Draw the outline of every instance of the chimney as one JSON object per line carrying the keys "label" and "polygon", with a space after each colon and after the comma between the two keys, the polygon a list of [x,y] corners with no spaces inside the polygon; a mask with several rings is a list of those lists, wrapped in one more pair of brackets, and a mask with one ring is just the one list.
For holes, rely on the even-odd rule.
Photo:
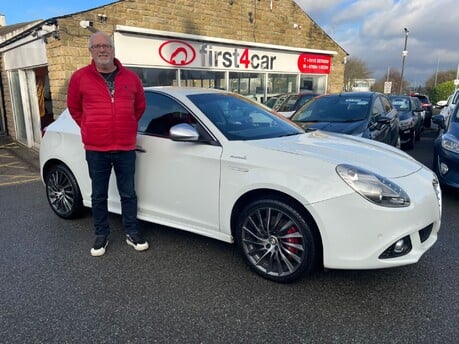
{"label": "chimney", "polygon": [[0,27],[6,26],[6,22],[5,17],[4,15],[0,13]]}

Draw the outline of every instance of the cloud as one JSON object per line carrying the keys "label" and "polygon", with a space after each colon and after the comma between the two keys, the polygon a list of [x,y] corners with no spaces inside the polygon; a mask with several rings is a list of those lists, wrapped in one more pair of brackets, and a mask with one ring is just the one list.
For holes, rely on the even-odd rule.
{"label": "cloud", "polygon": [[296,0],[297,4],[352,56],[358,57],[367,63],[368,68],[374,72],[374,77],[381,77],[386,72],[388,67],[401,70],[405,36],[404,27],[408,28],[407,47],[408,54],[406,60],[404,75],[409,82],[421,84],[435,72],[438,63],[440,70],[449,70],[457,68],[459,61],[459,46],[456,42],[459,36],[459,7],[456,0],[358,0],[338,1]]}

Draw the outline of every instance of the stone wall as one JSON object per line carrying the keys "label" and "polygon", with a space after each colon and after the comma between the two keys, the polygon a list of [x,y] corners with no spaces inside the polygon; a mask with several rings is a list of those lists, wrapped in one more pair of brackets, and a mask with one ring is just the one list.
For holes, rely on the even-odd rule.
{"label": "stone wall", "polygon": [[[338,51],[332,61],[332,71],[329,78],[328,92],[338,92],[342,90],[344,69],[343,62],[346,52],[335,42],[292,0],[274,0],[272,11],[270,7],[270,1],[262,0],[235,0],[232,6],[228,0],[127,0],[118,2],[89,11],[83,12],[58,20],[60,31],[60,40],[48,43],[48,57],[51,89],[55,114],[59,113],[65,108],[67,83],[73,71],[87,64],[90,60],[87,42],[90,35],[97,30],[112,33],[116,25],[124,25],[152,29],[223,38],[237,40],[305,48]],[[93,20],[94,28],[84,29],[79,24],[81,20]],[[97,15],[103,13],[108,18],[106,23],[98,23]]]}
{"label": "stone wall", "polygon": [[[159,30],[176,32],[229,39],[304,48],[336,51],[339,53],[333,57],[327,92],[337,92],[342,91],[344,70],[343,60],[347,53],[335,42],[292,0],[272,0],[272,11],[270,7],[271,0],[234,0],[232,6],[229,0],[126,0],[116,2],[93,10],[82,12],[69,16],[58,18],[60,40],[50,40],[48,44],[48,64],[51,90],[55,115],[60,113],[66,106],[66,90],[69,79],[73,71],[89,63],[90,57],[87,44],[89,36],[94,32],[100,30],[111,34],[117,25],[122,25]],[[94,27],[86,29],[80,26],[81,20],[90,20],[94,22]],[[106,23],[98,23],[98,14],[104,14],[108,17]]]}

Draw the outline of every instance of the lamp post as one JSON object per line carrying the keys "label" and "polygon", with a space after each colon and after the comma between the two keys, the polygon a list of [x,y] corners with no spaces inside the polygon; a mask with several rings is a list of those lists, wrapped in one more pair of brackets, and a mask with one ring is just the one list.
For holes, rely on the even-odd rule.
{"label": "lamp post", "polygon": [[407,55],[407,46],[408,34],[409,32],[407,28],[404,28],[405,34],[404,51],[403,49],[402,56],[402,66],[401,71],[400,90],[400,94],[402,94],[403,86],[403,79],[404,71],[405,59]]}

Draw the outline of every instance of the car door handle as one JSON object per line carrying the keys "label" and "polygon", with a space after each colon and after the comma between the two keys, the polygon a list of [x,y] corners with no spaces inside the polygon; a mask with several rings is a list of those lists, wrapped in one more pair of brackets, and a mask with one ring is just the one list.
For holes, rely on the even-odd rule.
{"label": "car door handle", "polygon": [[135,150],[138,152],[142,153],[146,153],[146,150],[142,147],[137,145]]}

